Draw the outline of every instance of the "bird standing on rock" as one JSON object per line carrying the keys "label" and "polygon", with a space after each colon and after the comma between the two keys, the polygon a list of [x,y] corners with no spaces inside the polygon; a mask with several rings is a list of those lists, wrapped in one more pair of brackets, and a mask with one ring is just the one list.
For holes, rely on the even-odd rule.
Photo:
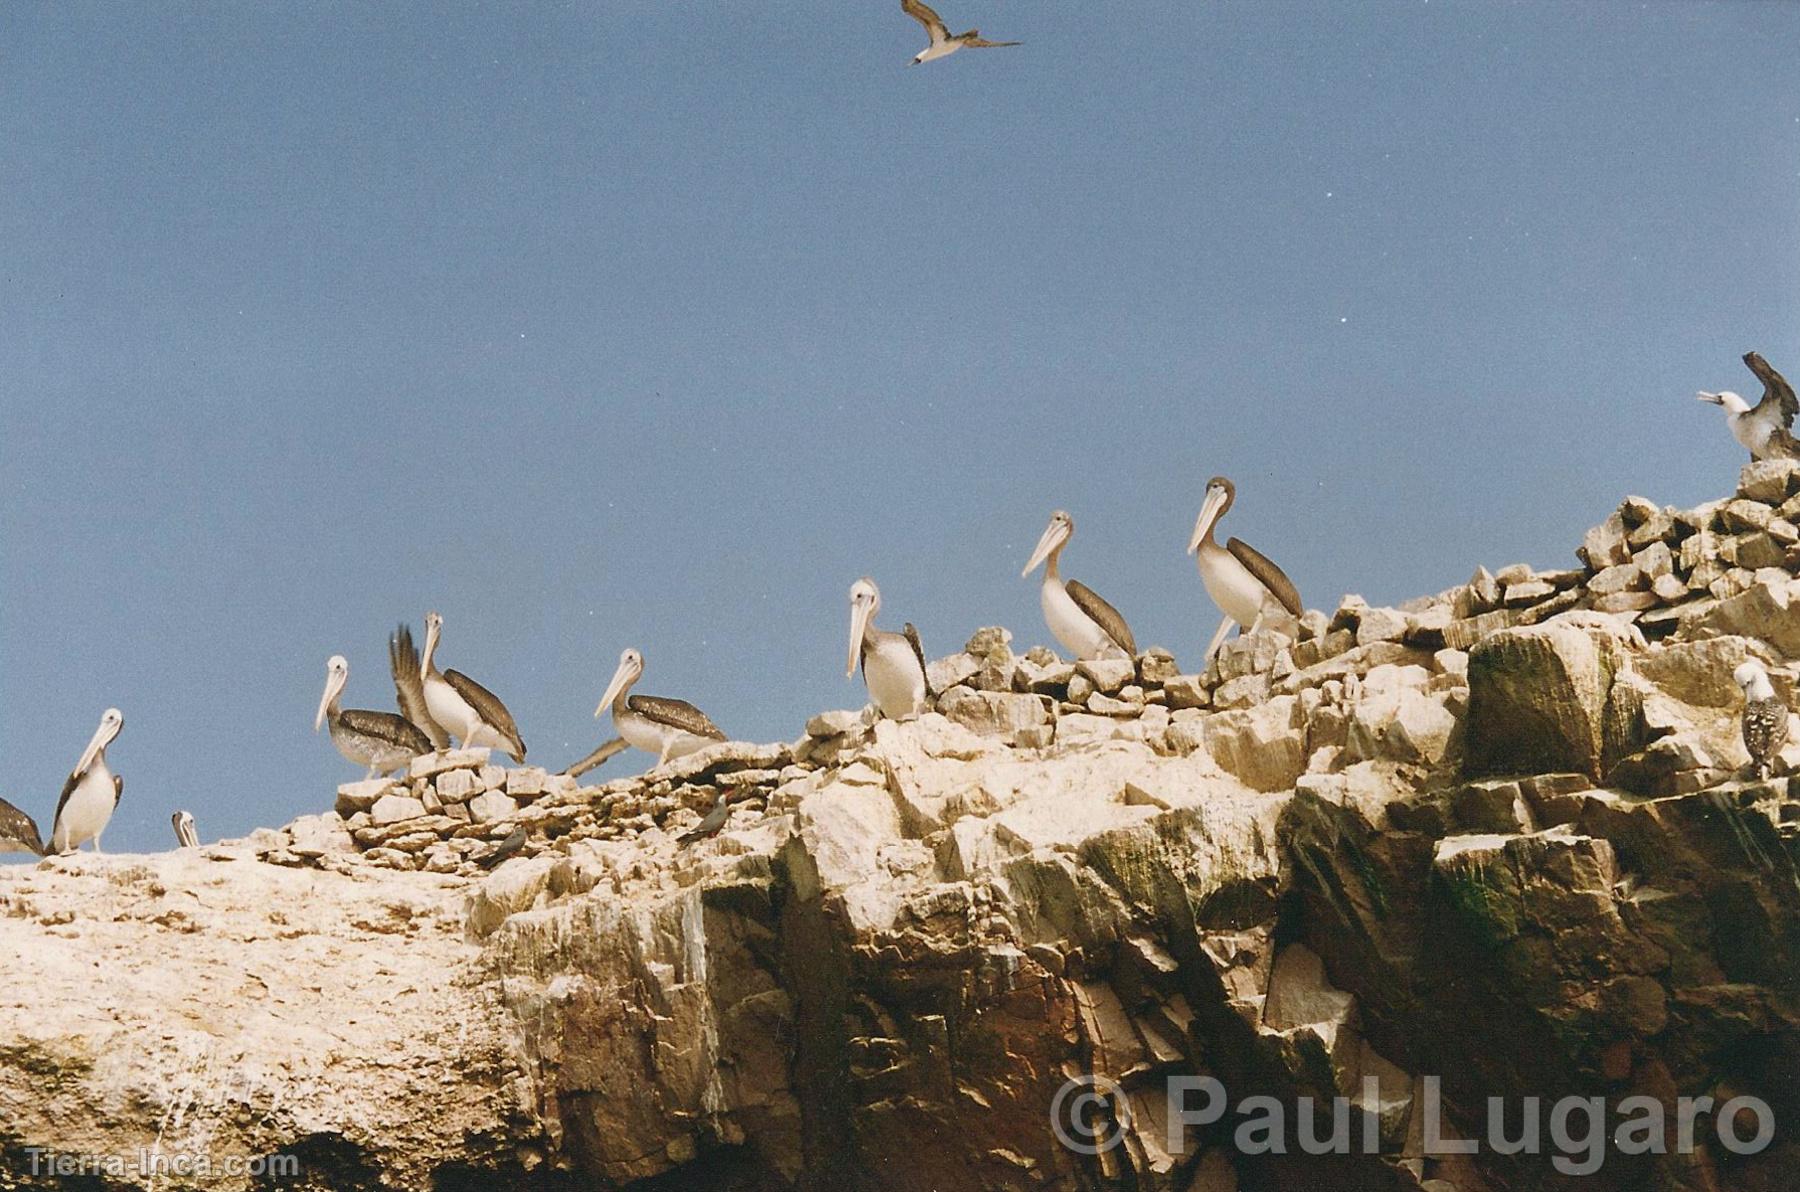
{"label": "bird standing on rock", "polygon": [[731,790],[722,788],[714,805],[695,827],[677,838],[677,845],[685,845],[701,839],[717,835],[729,820],[730,812]]}
{"label": "bird standing on rock", "polygon": [[1753,460],[1800,459],[1800,444],[1791,433],[1792,422],[1800,411],[1800,400],[1787,380],[1755,351],[1744,354],[1743,361],[1764,385],[1764,395],[1754,408],[1732,391],[1698,392],[1697,399],[1724,407],[1732,434],[1750,453]]}
{"label": "bird standing on rock", "polygon": [[53,820],[49,852],[61,854],[77,850],[84,842],[93,841],[95,853],[100,853],[100,834],[109,821],[122,794],[122,778],[112,773],[107,764],[106,750],[123,729],[123,716],[119,709],[109,708],[103,714],[100,723],[63,787]]}
{"label": "bird standing on rock", "polygon": [[1776,693],[1764,668],[1752,659],[1739,665],[1732,676],[1744,693],[1745,703],[1741,718],[1741,728],[1743,740],[1758,779],[1767,777],[1772,760],[1786,743],[1789,735],[1789,710]]}

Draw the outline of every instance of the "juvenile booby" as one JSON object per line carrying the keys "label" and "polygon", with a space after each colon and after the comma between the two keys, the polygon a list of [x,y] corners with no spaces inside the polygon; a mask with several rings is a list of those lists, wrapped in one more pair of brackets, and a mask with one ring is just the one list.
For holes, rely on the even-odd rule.
{"label": "juvenile booby", "polygon": [[187,810],[179,810],[172,815],[171,820],[179,848],[197,848],[199,844],[194,817]]}
{"label": "juvenile booby", "polygon": [[425,734],[435,750],[446,750],[450,743],[449,734],[431,715],[425,698],[420,657],[414,644],[409,625],[402,623],[389,638],[390,669],[396,688],[397,704],[403,716]]}
{"label": "juvenile booby", "polygon": [[1077,580],[1064,581],[1060,575],[1060,556],[1075,528],[1071,515],[1059,509],[1052,514],[1048,524],[1020,577],[1026,577],[1041,563],[1045,563],[1045,573],[1039,594],[1045,621],[1055,639],[1079,661],[1107,657],[1135,658],[1135,640],[1126,622],[1114,607]]}
{"label": "juvenile booby", "polygon": [[612,757],[631,747],[623,737],[616,737],[604,743],[584,758],[565,769],[563,773],[568,776],[577,778],[601,765]]}
{"label": "juvenile booby", "polygon": [[906,14],[921,23],[927,31],[929,42],[928,47],[913,58],[911,64],[915,65],[947,56],[962,48],[995,48],[1021,45],[1016,41],[995,42],[981,38],[978,30],[972,29],[962,34],[952,35],[938,14],[920,0],[901,0],[901,7]]}
{"label": "juvenile booby", "polygon": [[408,766],[413,758],[432,751],[432,742],[417,726],[405,717],[387,712],[340,708],[340,696],[348,680],[348,662],[342,655],[334,655],[327,661],[327,679],[315,717],[315,733],[329,721],[331,742],[346,759],[368,768],[368,778]]}
{"label": "juvenile booby", "polygon": [[683,846],[698,840],[716,835],[720,832],[728,821],[730,816],[731,790],[722,788],[718,794],[714,805],[693,828],[677,837],[677,844]]}
{"label": "juvenile booby", "polygon": [[41,856],[44,852],[44,846],[34,819],[4,799],[0,799],[0,853],[27,852]]}
{"label": "juvenile booby", "polygon": [[1298,618],[1305,612],[1296,587],[1274,562],[1234,536],[1221,548],[1215,538],[1216,526],[1235,501],[1235,486],[1224,476],[1214,476],[1210,481],[1186,552],[1196,555],[1198,571],[1210,596],[1226,615],[1207,647],[1203,662],[1211,660],[1234,621],[1245,633],[1254,630],[1267,615],[1285,613]]}
{"label": "juvenile booby", "polygon": [[100,852],[100,836],[122,795],[123,779],[110,772],[104,752],[123,728],[123,715],[117,708],[108,708],[96,730],[64,785],[55,812],[49,851],[58,855],[76,850],[91,839],[96,853]]}
{"label": "juvenile booby", "polygon": [[611,710],[615,725],[622,738],[635,748],[657,755],[659,765],[728,738],[700,709],[682,700],[627,694],[643,673],[643,658],[637,650],[629,648],[622,652],[619,663],[595,711],[596,718]]}
{"label": "juvenile booby", "polygon": [[420,673],[425,703],[431,719],[459,738],[462,747],[485,746],[501,749],[519,763],[525,762],[526,748],[510,712],[500,700],[477,682],[454,670],[439,672],[434,661],[435,650],[441,633],[442,617],[434,611],[426,615],[426,639]]}
{"label": "juvenile booby", "polygon": [[881,630],[874,626],[874,616],[880,607],[880,594],[873,580],[866,577],[855,582],[850,589],[850,633],[846,678],[852,677],[860,660],[868,692],[883,716],[896,721],[913,720],[925,711],[929,690],[925,658],[917,629],[910,623],[905,624],[903,635]]}
{"label": "juvenile booby", "polygon": [[1800,400],[1784,377],[1754,351],[1743,355],[1743,361],[1764,385],[1764,395],[1754,408],[1732,391],[1698,392],[1697,399],[1724,407],[1732,434],[1750,453],[1753,460],[1778,459],[1800,459],[1800,443],[1789,431],[1800,408]]}
{"label": "juvenile booby", "polygon": [[1766,672],[1760,664],[1752,660],[1739,664],[1732,677],[1744,692],[1745,702],[1741,718],[1742,738],[1758,779],[1766,778],[1772,760],[1785,744],[1789,734],[1789,710],[1776,693]]}

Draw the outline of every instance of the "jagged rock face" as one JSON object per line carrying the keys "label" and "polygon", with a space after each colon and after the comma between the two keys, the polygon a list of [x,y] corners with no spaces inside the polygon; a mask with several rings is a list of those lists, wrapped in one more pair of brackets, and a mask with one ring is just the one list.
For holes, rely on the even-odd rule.
{"label": "jagged rock face", "polygon": [[[462,750],[419,759],[404,782],[347,783],[333,812],[206,851],[153,858],[64,858],[0,875],[0,937],[31,959],[1,1001],[0,1187],[89,1188],[83,1177],[20,1174],[29,1148],[301,1155],[300,1182],[113,1178],[115,1187],[926,1189],[1125,1189],[1220,1192],[1790,1189],[1800,1147],[1787,1131],[1755,1157],[1728,1152],[1705,1118],[1690,1155],[1611,1155],[1596,1176],[1568,1177],[1544,1155],[1425,1153],[1426,1107],[1440,1103],[1448,1133],[1485,1137],[1487,1097],[1542,1097],[1655,1098],[1760,1096],[1783,1124],[1800,1111],[1800,806],[1790,789],[1793,747],[1770,782],[1741,784],[1734,665],[1758,657],[1791,698],[1784,662],[1800,652],[1800,589],[1778,544],[1787,544],[1800,468],[1754,466],[1731,501],[1679,512],[1633,498],[1585,539],[1580,570],[1507,567],[1398,610],[1344,604],[1232,642],[1200,673],[1155,648],[1137,660],[1071,664],[991,628],[931,667],[937,708],[905,725],[853,711],[819,713],[793,743],[727,743],[599,788]],[[1374,1155],[1259,1154],[1235,1136],[1240,1118],[1169,1130],[1168,1081],[1207,1077],[1243,1099],[1347,1098],[1349,1135],[1380,1143]],[[1103,1093],[1078,1107],[1081,1126],[1112,1128],[1118,1145],[1087,1155],[1060,1142],[1051,1114],[1074,1077]],[[717,838],[677,843],[724,790],[734,811]]]}

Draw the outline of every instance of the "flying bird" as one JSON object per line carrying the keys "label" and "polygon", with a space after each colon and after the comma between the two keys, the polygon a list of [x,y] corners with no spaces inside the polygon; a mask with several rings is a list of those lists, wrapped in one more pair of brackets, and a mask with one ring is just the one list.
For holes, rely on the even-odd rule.
{"label": "flying bird", "polygon": [[397,770],[410,764],[413,758],[432,751],[432,742],[423,731],[408,718],[389,712],[341,708],[340,696],[348,680],[348,662],[342,655],[334,655],[327,661],[327,680],[315,717],[315,733],[328,722],[331,741],[345,758],[368,769],[368,777]]}
{"label": "flying bird", "polygon": [[1764,385],[1764,395],[1754,408],[1732,391],[1698,392],[1697,399],[1724,407],[1732,434],[1750,453],[1753,460],[1782,459],[1800,459],[1800,445],[1791,432],[1793,422],[1800,409],[1800,401],[1786,379],[1755,351],[1743,355],[1743,361]]}
{"label": "flying bird", "polygon": [[1065,510],[1054,511],[1020,578],[1027,576],[1042,562],[1046,572],[1040,590],[1040,601],[1047,626],[1058,642],[1078,660],[1123,657],[1129,659],[1136,656],[1135,640],[1126,622],[1114,607],[1077,580],[1064,581],[1060,575],[1060,554],[1074,533],[1073,518]]}
{"label": "flying bird", "polygon": [[930,693],[924,654],[917,629],[908,622],[902,634],[879,630],[872,621],[880,606],[880,594],[872,579],[865,577],[855,582],[850,590],[851,619],[846,679],[853,675],[860,660],[868,692],[883,716],[898,721],[914,719],[923,713]]}
{"label": "flying bird", "polygon": [[693,829],[678,836],[677,845],[684,845],[716,835],[721,831],[729,819],[730,813],[731,792],[727,789],[721,789],[713,806]]}
{"label": "flying bird", "polygon": [[526,749],[512,716],[504,704],[482,685],[455,670],[439,672],[433,657],[441,633],[442,617],[434,611],[426,615],[426,639],[420,673],[425,705],[432,720],[458,737],[463,747],[485,746],[502,749],[518,763],[525,762]]}
{"label": "flying bird", "polygon": [[1186,552],[1196,555],[1198,570],[1209,595],[1225,614],[1204,655],[1203,662],[1211,660],[1234,621],[1244,633],[1254,631],[1268,615],[1284,612],[1298,618],[1304,611],[1298,591],[1285,573],[1271,560],[1234,536],[1222,548],[1215,539],[1216,525],[1235,502],[1235,485],[1222,475],[1211,478]]}
{"label": "flying bird", "polygon": [[919,0],[901,0],[902,11],[925,26],[929,40],[928,46],[913,58],[911,64],[915,65],[945,57],[963,48],[995,48],[1021,45],[1016,41],[995,42],[981,38],[978,30],[972,29],[964,33],[953,35],[935,11]]}
{"label": "flying bird", "polygon": [[619,663],[594,713],[596,719],[611,709],[615,726],[623,739],[636,748],[657,755],[659,765],[728,738],[698,707],[682,700],[627,694],[643,673],[643,657],[637,650],[629,648],[621,653]]}
{"label": "flying bird", "polygon": [[37,826],[31,817],[4,799],[0,799],[0,853],[25,852],[41,856],[45,851]]}
{"label": "flying bird", "polygon": [[1759,663],[1751,660],[1738,665],[1732,677],[1744,692],[1745,702],[1741,718],[1742,737],[1758,779],[1766,777],[1773,759],[1786,743],[1789,733],[1789,710],[1776,693],[1765,670]]}
{"label": "flying bird", "polygon": [[187,810],[178,810],[170,817],[179,847],[184,849],[197,848],[199,844],[194,817]]}
{"label": "flying bird", "polygon": [[96,853],[100,852],[100,834],[109,821],[122,795],[123,780],[108,769],[105,750],[123,729],[123,715],[117,708],[110,708],[105,711],[97,728],[64,785],[55,811],[49,851],[58,855],[72,851],[91,840]]}

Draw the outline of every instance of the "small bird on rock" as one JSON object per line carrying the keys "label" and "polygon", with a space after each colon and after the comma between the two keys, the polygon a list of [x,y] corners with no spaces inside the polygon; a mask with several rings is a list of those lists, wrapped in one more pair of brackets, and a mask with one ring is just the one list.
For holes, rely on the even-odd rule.
{"label": "small bird on rock", "polygon": [[714,805],[695,827],[677,838],[677,844],[684,845],[716,835],[721,831],[729,819],[730,813],[731,791],[722,788]]}
{"label": "small bird on rock", "polygon": [[1741,720],[1742,737],[1758,779],[1766,777],[1773,759],[1787,741],[1789,733],[1789,710],[1777,695],[1764,668],[1753,660],[1738,665],[1732,677],[1744,692],[1745,702]]}
{"label": "small bird on rock", "polygon": [[526,843],[527,833],[525,826],[520,825],[512,833],[476,862],[480,866],[491,869],[497,866],[505,860],[519,853]]}

